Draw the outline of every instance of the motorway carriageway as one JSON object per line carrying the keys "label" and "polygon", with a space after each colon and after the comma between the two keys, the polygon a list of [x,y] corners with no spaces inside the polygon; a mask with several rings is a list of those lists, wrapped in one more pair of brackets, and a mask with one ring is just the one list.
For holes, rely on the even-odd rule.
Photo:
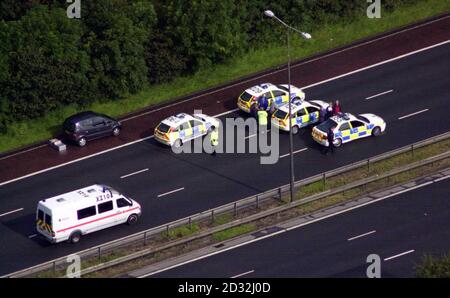
{"label": "motorway carriageway", "polygon": [[380,269],[381,277],[414,277],[415,267],[426,253],[438,256],[447,253],[450,247],[450,204],[448,195],[450,191],[450,179],[445,179],[392,197],[302,226],[247,244],[197,260],[192,260],[188,263],[147,277],[198,278],[266,278],[275,277],[279,278],[306,277],[367,277],[366,272],[369,265],[374,262],[366,262],[369,255],[376,254],[380,257]]}
{"label": "motorway carriageway", "polygon": [[[40,174],[0,186],[0,274],[5,274],[88,248],[255,194],[288,183],[289,179],[289,157],[282,158],[275,165],[261,165],[259,154],[220,154],[214,157],[207,154],[174,154],[171,149],[160,145],[153,138]],[[304,178],[425,139],[448,131],[450,126],[449,114],[450,82],[450,43],[449,41],[402,58],[313,86],[306,88],[307,99],[340,100],[344,111],[359,113],[376,113],[387,121],[387,133],[379,138],[368,138],[343,145],[332,155],[321,154],[322,148],[313,141],[310,135],[310,129],[303,135],[294,137],[295,165],[296,180]],[[36,236],[34,227],[35,209],[39,200],[99,182],[108,184],[121,190],[126,194],[140,202],[143,208],[143,215],[139,223],[132,227],[118,226],[85,236],[78,245],[65,244],[51,245]],[[288,133],[280,135],[280,156],[289,153]],[[241,112],[231,112],[220,118],[242,116]]]}

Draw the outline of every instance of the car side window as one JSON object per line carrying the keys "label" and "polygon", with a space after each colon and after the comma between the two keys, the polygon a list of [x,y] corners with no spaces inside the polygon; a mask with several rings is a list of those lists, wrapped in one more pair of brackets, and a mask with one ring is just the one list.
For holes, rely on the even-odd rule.
{"label": "car side window", "polygon": [[284,96],[285,94],[284,92],[279,90],[275,90],[274,92],[273,90],[273,96],[275,97]]}
{"label": "car side window", "polygon": [[342,131],[350,129],[350,126],[348,122],[343,123],[340,127],[339,130],[340,131]]}
{"label": "car side window", "polygon": [[306,107],[308,114],[314,113],[319,111],[319,109],[315,107],[309,106],[311,107],[307,107],[307,109]]}
{"label": "car side window", "polygon": [[186,122],[181,125],[182,130],[186,130],[190,128],[189,123],[190,122]]}
{"label": "car side window", "polygon": [[306,115],[305,109],[303,108],[297,111],[297,117],[300,117]]}
{"label": "car side window", "polygon": [[196,126],[200,126],[202,123],[200,121],[194,120],[190,120],[189,122],[192,128]]}
{"label": "car side window", "polygon": [[81,120],[80,125],[83,129],[90,128],[93,126],[93,122],[92,119],[86,119],[82,121]]}
{"label": "car side window", "polygon": [[94,117],[92,121],[92,124],[95,126],[102,125],[106,122],[104,118],[102,117],[96,116],[98,117]]}
{"label": "car side window", "polygon": [[351,124],[353,128],[357,128],[365,125],[364,124],[363,122],[354,120],[355,121],[351,121]]}
{"label": "car side window", "polygon": [[271,99],[272,97],[272,96],[271,92],[268,92],[262,95],[262,97],[264,97],[268,99]]}

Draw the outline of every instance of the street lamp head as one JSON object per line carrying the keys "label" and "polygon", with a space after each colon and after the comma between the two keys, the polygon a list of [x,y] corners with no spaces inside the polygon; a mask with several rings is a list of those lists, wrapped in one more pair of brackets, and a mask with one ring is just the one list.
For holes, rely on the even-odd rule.
{"label": "street lamp head", "polygon": [[304,38],[307,39],[311,39],[312,37],[309,33],[303,32],[301,33]]}
{"label": "street lamp head", "polygon": [[270,10],[265,10],[264,13],[264,15],[268,17],[272,18],[276,15]]}

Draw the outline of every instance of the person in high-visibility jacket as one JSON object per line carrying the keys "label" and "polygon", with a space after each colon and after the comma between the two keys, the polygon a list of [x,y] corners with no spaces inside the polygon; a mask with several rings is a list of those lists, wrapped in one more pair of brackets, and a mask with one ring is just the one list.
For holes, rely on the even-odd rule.
{"label": "person in high-visibility jacket", "polygon": [[212,149],[212,153],[210,154],[215,155],[216,153],[216,147],[218,146],[219,142],[219,133],[217,128],[213,129],[210,134],[210,138]]}
{"label": "person in high-visibility jacket", "polygon": [[261,133],[265,134],[267,129],[268,119],[268,114],[266,110],[260,109],[257,114],[258,116],[258,120],[259,126]]}

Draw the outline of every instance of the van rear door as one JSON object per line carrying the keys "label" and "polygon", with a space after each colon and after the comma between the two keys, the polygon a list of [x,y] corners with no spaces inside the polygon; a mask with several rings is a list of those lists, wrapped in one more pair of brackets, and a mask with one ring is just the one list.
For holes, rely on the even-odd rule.
{"label": "van rear door", "polygon": [[55,236],[54,235],[52,223],[52,217],[49,211],[47,210],[42,209],[44,208],[38,207],[36,219],[36,225],[37,231],[46,236],[50,238]]}

